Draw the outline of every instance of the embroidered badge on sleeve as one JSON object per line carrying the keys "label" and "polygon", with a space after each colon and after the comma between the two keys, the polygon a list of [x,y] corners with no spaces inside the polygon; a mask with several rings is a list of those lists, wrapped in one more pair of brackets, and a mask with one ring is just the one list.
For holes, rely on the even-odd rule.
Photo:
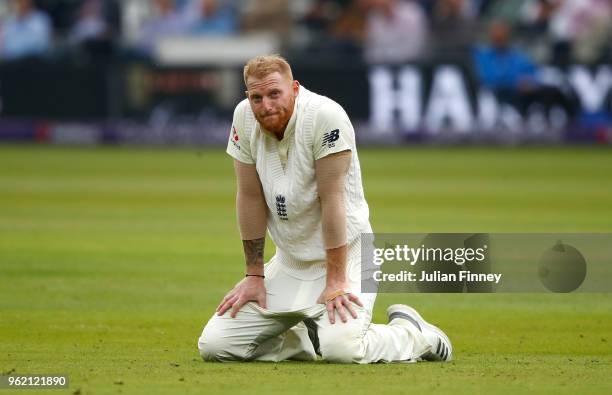
{"label": "embroidered badge on sleeve", "polygon": [[239,150],[241,149],[239,139],[235,126],[232,126],[232,133],[231,140],[234,146]]}

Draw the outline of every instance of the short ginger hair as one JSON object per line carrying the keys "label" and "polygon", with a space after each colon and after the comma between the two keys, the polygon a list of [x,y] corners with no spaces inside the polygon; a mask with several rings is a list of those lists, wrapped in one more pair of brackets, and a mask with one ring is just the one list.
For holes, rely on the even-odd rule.
{"label": "short ginger hair", "polygon": [[272,73],[277,72],[293,81],[293,77],[290,65],[283,57],[277,54],[258,56],[249,60],[244,67],[244,81],[246,86],[248,77],[262,78]]}

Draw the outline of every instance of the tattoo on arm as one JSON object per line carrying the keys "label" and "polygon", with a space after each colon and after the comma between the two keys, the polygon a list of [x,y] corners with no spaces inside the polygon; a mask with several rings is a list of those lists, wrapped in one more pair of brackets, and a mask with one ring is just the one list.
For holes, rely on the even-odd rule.
{"label": "tattoo on arm", "polygon": [[243,244],[246,262],[247,266],[251,266],[261,264],[263,264],[263,257],[265,242],[265,238],[266,237],[252,240],[243,240]]}

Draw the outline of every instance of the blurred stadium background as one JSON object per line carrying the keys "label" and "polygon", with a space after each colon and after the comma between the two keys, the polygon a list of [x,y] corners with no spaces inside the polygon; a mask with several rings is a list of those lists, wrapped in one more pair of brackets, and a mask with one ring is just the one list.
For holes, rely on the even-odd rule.
{"label": "blurred stadium background", "polygon": [[[0,373],[69,373],[72,394],[103,393],[329,393],[333,394],[429,392],[444,393],[612,393],[610,380],[612,311],[611,294],[379,295],[374,322],[385,322],[384,308],[391,303],[410,303],[452,335],[457,357],[452,364],[342,366],[290,364],[202,364],[197,353],[195,340],[222,295],[243,275],[242,251],[235,219],[233,169],[224,151],[234,106],[243,97],[242,62],[259,53],[280,52],[292,63],[295,77],[306,87],[340,102],[355,124],[373,228],[378,232],[611,232],[612,112],[612,0],[587,0],[0,0]],[[267,242],[266,259],[274,252]]]}
{"label": "blurred stadium background", "polygon": [[243,96],[241,65],[255,54],[278,52],[289,58],[302,85],[340,101],[354,121],[361,144],[488,142],[507,144],[527,142],[588,142],[606,144],[612,139],[612,66],[612,3],[607,0],[293,0],[7,0],[0,2],[0,139],[68,144],[96,144],[100,143],[221,145],[225,142],[232,108]]}

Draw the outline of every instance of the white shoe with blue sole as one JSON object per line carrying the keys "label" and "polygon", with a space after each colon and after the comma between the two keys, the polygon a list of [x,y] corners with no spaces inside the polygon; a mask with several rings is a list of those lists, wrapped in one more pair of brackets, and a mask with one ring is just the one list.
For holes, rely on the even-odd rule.
{"label": "white shoe with blue sole", "polygon": [[397,319],[402,319],[407,321],[414,325],[424,336],[431,346],[431,350],[420,357],[420,359],[428,361],[451,361],[453,349],[449,338],[441,329],[425,321],[417,311],[408,305],[400,304],[395,304],[388,307],[387,314],[390,322]]}

